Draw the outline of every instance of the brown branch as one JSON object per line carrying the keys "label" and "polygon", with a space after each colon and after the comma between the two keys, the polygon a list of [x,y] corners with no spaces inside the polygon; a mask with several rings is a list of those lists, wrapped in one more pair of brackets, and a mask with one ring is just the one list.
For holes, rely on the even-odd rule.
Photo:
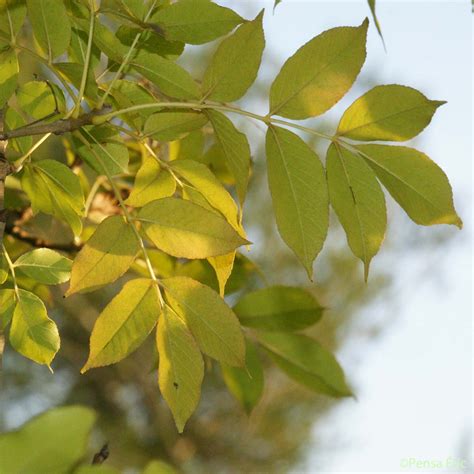
{"label": "brown branch", "polygon": [[94,117],[110,111],[110,107],[104,107],[99,110],[94,110],[77,118],[62,119],[51,123],[42,123],[23,126],[9,131],[4,131],[0,129],[0,141],[9,139],[50,133],[59,135],[77,130],[86,125],[91,125]]}

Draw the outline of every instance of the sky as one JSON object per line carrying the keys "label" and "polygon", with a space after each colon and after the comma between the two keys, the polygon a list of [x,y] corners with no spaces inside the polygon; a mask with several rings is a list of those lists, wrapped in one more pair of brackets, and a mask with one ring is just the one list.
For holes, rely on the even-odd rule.
{"label": "sky", "polygon": [[[454,189],[455,203],[465,225],[462,233],[446,226],[419,230],[405,215],[389,216],[389,235],[395,245],[407,236],[406,229],[411,225],[418,244],[413,252],[382,254],[374,259],[373,268],[392,265],[396,278],[393,282],[396,304],[379,301],[364,309],[357,319],[384,324],[386,328],[374,342],[364,339],[364,322],[353,328],[354,336],[338,356],[356,390],[357,401],[345,400],[314,428],[315,449],[309,448],[296,473],[344,472],[468,472],[462,469],[468,452],[472,452],[472,233],[472,143],[472,24],[470,1],[386,1],[378,0],[378,13],[387,47],[386,53],[373,25],[369,31],[367,60],[359,80],[364,85],[355,88],[327,114],[335,121],[353,100],[368,89],[363,80],[375,78],[378,84],[398,83],[415,87],[432,99],[449,101],[437,113],[431,124],[412,145],[426,153],[445,170]],[[365,1],[314,1],[283,0],[273,15],[267,13],[264,24],[267,44],[261,76],[271,79],[290,55],[318,33],[335,26],[358,25],[369,13]],[[219,3],[231,6],[249,17],[270,2],[220,1]],[[422,244],[427,233],[449,237],[450,244],[438,247]],[[417,461],[433,463],[427,470],[413,465]]]}

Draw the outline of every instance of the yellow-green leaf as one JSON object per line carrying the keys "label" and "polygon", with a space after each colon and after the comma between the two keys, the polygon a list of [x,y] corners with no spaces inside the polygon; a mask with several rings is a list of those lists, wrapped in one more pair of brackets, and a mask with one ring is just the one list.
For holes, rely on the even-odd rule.
{"label": "yellow-green leaf", "polygon": [[88,359],[81,371],[83,373],[92,368],[109,365],[120,361],[136,350],[144,341],[156,325],[161,310],[158,295],[158,289],[153,281],[149,279],[135,279],[126,283],[123,288],[104,309],[96,321],[90,339],[90,351]]}
{"label": "yellow-green leaf", "polygon": [[225,289],[227,282],[231,275],[233,269],[236,253],[235,251],[228,254],[214,257],[210,257],[207,259],[208,261],[215,271],[219,286],[219,293],[222,298],[225,294]]}
{"label": "yellow-green leaf", "polygon": [[171,196],[175,193],[176,187],[176,181],[167,169],[162,169],[156,158],[148,156],[143,163],[136,175],[134,186],[130,194],[125,203],[134,207],[142,207],[154,200]]}
{"label": "yellow-green leaf", "polygon": [[338,145],[332,144],[328,150],[326,164],[330,201],[345,231],[349,245],[352,251],[364,264],[365,279],[367,279],[371,259],[377,254],[384,239],[386,228],[386,215],[385,198],[382,190],[373,171],[362,158],[343,148]]}
{"label": "yellow-green leaf", "polygon": [[4,41],[14,39],[17,35],[24,22],[26,15],[26,5],[25,0],[0,0],[0,32],[4,34],[5,38],[0,37],[0,41]]}
{"label": "yellow-green leaf", "polygon": [[20,109],[25,113],[38,120],[45,118],[53,113],[65,111],[65,101],[61,89],[54,85],[43,81],[30,81],[20,86],[16,95]]}
{"label": "yellow-green leaf", "polygon": [[208,210],[189,201],[176,198],[164,198],[149,203],[140,210],[138,217],[142,224],[147,235],[157,248],[173,256],[193,259],[197,259],[226,254],[247,243],[223,218]]}
{"label": "yellow-green leaf", "polygon": [[35,213],[40,211],[54,216],[70,225],[75,235],[80,235],[82,231],[82,222],[81,217],[84,212],[84,197],[82,188],[78,177],[66,166],[54,160],[42,160],[32,162],[26,165],[21,178],[22,186],[31,201],[32,208]]}
{"label": "yellow-green leaf", "polygon": [[246,294],[240,299],[233,309],[236,314],[243,325],[258,329],[273,331],[296,331],[301,330],[313,325],[319,321],[322,315],[323,309],[313,295],[303,289],[295,287],[273,286],[254,291]]}
{"label": "yellow-green leaf", "polygon": [[360,71],[365,60],[366,54],[366,39],[368,24],[367,18],[359,27],[339,27],[328,30],[317,36],[304,45],[291,57],[286,62],[270,88],[270,115],[278,115],[293,119],[303,119],[323,114],[340,100],[351,87]]}
{"label": "yellow-green leaf", "polygon": [[162,461],[154,460],[147,464],[142,474],[178,474],[177,470],[169,464]]}
{"label": "yellow-green leaf", "polygon": [[204,98],[222,102],[232,102],[241,98],[255,81],[260,65],[265,43],[263,27],[263,10],[254,20],[243,24],[230,36],[222,42],[211,60],[203,78],[202,93]]}
{"label": "yellow-green leaf", "polygon": [[313,261],[321,250],[327,235],[328,225],[328,195],[324,169],[317,155],[301,138],[292,132],[282,128],[271,126],[268,130],[266,140],[266,149],[269,185],[272,197],[273,206],[279,232],[283,239],[299,258],[311,279]]}
{"label": "yellow-green leaf", "polygon": [[344,113],[338,127],[338,135],[347,137],[355,140],[368,141],[382,140],[391,141],[406,141],[418,135],[430,122],[438,107],[444,104],[444,101],[435,101],[427,99],[424,95],[415,89],[399,85],[383,85],[375,87],[356,100]]}
{"label": "yellow-green leaf", "polygon": [[200,97],[199,87],[187,71],[177,64],[172,61],[155,54],[150,53],[146,51],[140,51],[129,64],[139,73],[152,82],[165,94],[171,97],[182,99],[196,99]]}
{"label": "yellow-green leaf", "polygon": [[0,306],[1,310],[0,321],[0,329],[5,330],[12,318],[16,303],[15,297],[15,293],[13,289],[2,289],[0,292]]}
{"label": "yellow-green leaf", "polygon": [[181,137],[186,133],[203,127],[208,121],[207,116],[201,113],[189,110],[190,111],[164,111],[153,114],[147,120],[145,124],[144,133],[147,137],[151,137],[160,141],[170,141],[175,140]]}
{"label": "yellow-green leaf", "polygon": [[301,334],[270,332],[266,333],[257,333],[258,340],[269,352],[275,363],[291,378],[313,390],[333,397],[344,397],[353,395],[346,383],[344,373],[334,356],[313,339]]}
{"label": "yellow-green leaf", "polygon": [[68,296],[74,293],[92,291],[116,280],[126,272],[132,263],[139,249],[139,243],[132,227],[120,216],[112,216],[105,219],[99,226],[78,254],[73,262],[70,286],[66,294]]}
{"label": "yellow-green leaf", "polygon": [[264,383],[264,375],[263,368],[254,344],[246,339],[246,349],[245,368],[231,367],[225,364],[221,364],[221,367],[224,380],[229,390],[242,405],[249,415],[259,401],[263,393]]}
{"label": "yellow-green leaf", "polygon": [[454,207],[452,190],[447,177],[441,168],[422,152],[408,147],[380,145],[361,145],[357,148],[375,172],[377,176],[392,196],[406,212],[415,223],[422,225],[452,224],[462,228],[462,223]]}
{"label": "yellow-green leaf", "polygon": [[13,94],[17,86],[19,70],[18,58],[13,48],[0,53],[0,62],[1,66],[0,71],[0,108],[2,108],[8,101]]}
{"label": "yellow-green leaf", "polygon": [[31,278],[41,283],[49,285],[53,285],[66,282],[70,276],[72,261],[57,252],[47,248],[42,248],[33,250],[22,255],[14,262],[15,268],[19,270]]}
{"label": "yellow-green leaf", "polygon": [[28,16],[32,26],[34,35],[37,42],[41,48],[49,58],[51,60],[59,56],[66,51],[69,45],[71,37],[71,26],[63,0],[27,0]]}
{"label": "yellow-green leaf", "polygon": [[221,147],[225,162],[230,172],[234,177],[238,196],[241,203],[245,200],[250,170],[250,147],[246,135],[237,130],[232,121],[223,114],[217,111],[209,110],[207,114],[211,122],[214,129],[216,139]]}
{"label": "yellow-green leaf", "polygon": [[58,330],[55,323],[48,317],[46,309],[43,302],[33,293],[19,289],[19,297],[14,310],[9,336],[10,343],[14,349],[26,357],[40,364],[50,365],[60,347],[60,342]]}
{"label": "yellow-green leaf", "polygon": [[8,264],[5,257],[2,249],[0,249],[0,284],[3,284],[6,280],[8,276],[9,272],[9,269]]}
{"label": "yellow-green leaf", "polygon": [[178,431],[182,432],[187,421],[195,410],[199,402],[202,382],[204,375],[204,365],[201,353],[192,335],[183,320],[170,308],[165,306],[163,313],[158,322],[157,339],[157,345],[159,356],[159,362],[158,377],[160,390],[172,412]]}
{"label": "yellow-green leaf", "polygon": [[167,39],[181,41],[190,44],[204,44],[226,34],[245,20],[232,10],[218,5],[212,2],[205,0],[181,0],[159,10],[152,17],[150,23],[156,23],[162,28]]}
{"label": "yellow-green leaf", "polygon": [[371,12],[372,14],[373,20],[377,29],[377,31],[380,37],[385,49],[385,42],[382,33],[380,23],[377,16],[376,11],[376,0],[368,0],[368,4]]}
{"label": "yellow-green leaf", "polygon": [[175,277],[161,281],[168,302],[173,309],[186,323],[200,348],[204,353],[217,360],[232,366],[243,366],[245,357],[245,344],[237,317],[220,296],[212,289],[190,278],[184,277]]}

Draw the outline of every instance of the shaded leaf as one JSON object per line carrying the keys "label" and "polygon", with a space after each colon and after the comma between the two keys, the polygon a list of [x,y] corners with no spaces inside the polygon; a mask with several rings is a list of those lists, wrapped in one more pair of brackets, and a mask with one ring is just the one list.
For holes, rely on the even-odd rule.
{"label": "shaded leaf", "polygon": [[[26,15],[26,5],[25,0],[2,0],[0,3],[0,32],[4,34],[9,40],[16,37],[24,22]],[[4,39],[0,37],[0,42]]]}
{"label": "shaded leaf", "polygon": [[176,470],[171,465],[161,461],[154,460],[147,464],[142,474],[178,474]]}
{"label": "shaded leaf", "polygon": [[328,195],[326,181],[323,167],[318,157],[304,141],[294,133],[282,128],[271,126],[268,130],[266,138],[266,149],[269,185],[272,197],[273,206],[279,232],[283,239],[299,258],[311,279],[313,261],[321,250],[327,235],[328,225]]}
{"label": "shaded leaf", "polygon": [[70,286],[66,294],[68,296],[74,293],[92,291],[116,280],[126,272],[132,263],[139,249],[139,243],[131,226],[120,216],[110,216],[101,223],[73,261]]}
{"label": "shaded leaf", "polygon": [[255,347],[250,341],[246,340],[246,347],[245,368],[231,367],[221,363],[223,378],[229,390],[242,405],[249,415],[259,401],[263,393],[264,385],[264,374],[262,365]]}
{"label": "shaded leaf", "polygon": [[462,228],[462,222],[454,209],[452,190],[447,177],[441,168],[422,152],[408,147],[379,145],[361,145],[357,147],[382,183],[414,222],[421,225],[452,224]]}
{"label": "shaded leaf", "polygon": [[17,303],[14,310],[9,336],[10,343],[14,349],[26,357],[40,364],[50,365],[60,347],[60,342],[58,330],[55,323],[48,317],[46,309],[43,302],[34,293],[20,289]]}
{"label": "shaded leaf", "polygon": [[381,28],[376,12],[376,0],[368,0],[368,4],[371,11],[371,12],[375,26],[385,48],[385,42],[382,33]]}
{"label": "shaded leaf", "polygon": [[0,62],[1,66],[0,71],[0,109],[4,106],[13,94],[17,86],[19,67],[17,55],[14,50],[9,49],[0,53]]}
{"label": "shaded leaf", "polygon": [[183,134],[203,127],[208,121],[207,116],[199,112],[190,111],[164,111],[153,114],[146,121],[144,129],[144,134],[160,141],[171,141],[180,138]]}
{"label": "shaded leaf", "polygon": [[204,75],[202,89],[204,98],[222,102],[232,102],[241,98],[255,81],[260,65],[265,43],[263,27],[263,10],[254,21],[245,23],[238,28],[234,33],[222,42],[213,57]]}
{"label": "shaded leaf", "polygon": [[356,100],[344,113],[338,127],[338,135],[347,137],[355,140],[370,141],[380,140],[397,141],[406,141],[418,135],[430,122],[438,107],[444,104],[444,101],[433,101],[428,99],[421,93],[415,89],[409,87],[397,85],[385,85],[375,87]]}
{"label": "shaded leaf", "polygon": [[296,331],[301,330],[313,325],[319,321],[322,315],[323,309],[313,295],[303,289],[295,287],[277,286],[273,286],[247,293],[240,299],[233,309],[236,314],[243,325],[254,328],[272,331]]}
{"label": "shaded leaf", "polygon": [[270,115],[278,115],[293,119],[303,119],[323,114],[339,101],[351,87],[360,71],[366,56],[366,39],[368,24],[367,18],[359,27],[339,27],[328,30],[317,36],[304,45],[291,57],[286,62],[271,86],[270,95]]}
{"label": "shaded leaf", "polygon": [[249,242],[239,236],[236,232],[223,218],[192,202],[176,198],[165,198],[151,202],[141,209],[138,216],[147,235],[157,248],[173,256],[193,259],[206,258],[211,256],[224,255]]}
{"label": "shaded leaf", "polygon": [[42,119],[56,112],[64,112],[66,108],[64,97],[61,90],[56,86],[43,81],[30,81],[20,86],[16,94],[19,106],[23,112],[38,120]]}
{"label": "shaded leaf", "polygon": [[382,190],[373,171],[362,158],[337,145],[333,144],[328,149],[326,164],[330,201],[345,231],[349,245],[354,255],[361,259],[364,264],[365,279],[367,279],[371,259],[377,254],[384,239],[387,224],[385,198]]}
{"label": "shaded leaf", "polygon": [[157,345],[159,356],[159,386],[162,394],[172,412],[178,431],[182,432],[187,421],[195,410],[199,402],[201,391],[201,386],[204,375],[204,363],[198,347],[192,335],[183,320],[170,308],[166,306],[158,322],[157,339]]}
{"label": "shaded leaf", "polygon": [[47,248],[42,248],[33,250],[22,255],[14,262],[14,266],[28,276],[41,283],[49,285],[53,285],[66,282],[70,277],[72,262],[71,260],[54,251]]}
{"label": "shaded leaf", "polygon": [[258,340],[269,352],[275,363],[291,378],[314,391],[334,397],[344,397],[353,395],[346,383],[344,374],[335,357],[316,341],[304,335],[287,333],[268,332],[270,333],[258,333]]}
{"label": "shaded leaf", "polygon": [[[4,124],[6,130],[12,130],[26,125],[26,120],[14,109],[9,107],[6,111],[4,118]],[[26,153],[31,147],[33,143],[33,138],[30,136],[26,136],[8,140],[8,148],[13,149],[22,155]],[[1,91],[1,85],[0,88]]]}
{"label": "shaded leaf", "polygon": [[[81,64],[72,62],[61,62],[59,63],[54,63],[54,69],[58,71],[64,79],[72,84],[75,88],[79,90],[82,78],[83,68],[85,67]],[[86,83],[84,94],[90,105],[93,105],[98,98],[99,94],[99,90],[92,73],[89,73]]]}
{"label": "shaded leaf", "polygon": [[243,366],[245,357],[245,344],[237,317],[218,294],[210,288],[192,279],[185,277],[175,277],[163,280],[160,283],[164,288],[167,301],[173,309],[186,323],[200,348],[204,353],[217,360],[232,366]]}
{"label": "shaded leaf", "polygon": [[15,293],[13,289],[0,289],[0,307],[1,311],[0,315],[0,329],[5,330],[12,318],[16,303],[15,297]]}
{"label": "shaded leaf", "polygon": [[120,361],[136,350],[143,342],[156,325],[160,312],[160,304],[158,296],[158,290],[154,282],[149,279],[135,279],[126,283],[122,289],[105,308],[96,321],[90,337],[90,351],[88,359],[81,371],[82,374],[91,368],[109,365]]}

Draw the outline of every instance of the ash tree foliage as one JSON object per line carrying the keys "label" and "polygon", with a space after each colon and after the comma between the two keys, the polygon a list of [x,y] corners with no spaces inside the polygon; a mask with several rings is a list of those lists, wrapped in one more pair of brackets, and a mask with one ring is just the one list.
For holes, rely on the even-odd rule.
{"label": "ash tree foliage", "polygon": [[[153,333],[159,357],[157,382],[181,432],[197,406],[206,363],[219,362],[226,385],[249,413],[258,402],[265,382],[260,358],[266,353],[283,372],[303,386],[335,398],[353,395],[336,358],[303,331],[319,322],[324,310],[312,294],[300,287],[270,286],[243,295],[239,290],[256,267],[245,254],[248,246],[243,208],[252,172],[251,150],[247,138],[232,122],[237,114],[264,124],[269,187],[278,231],[312,279],[313,265],[327,238],[330,205],[346,233],[349,248],[363,263],[365,277],[384,240],[387,222],[385,189],[418,225],[451,224],[461,227],[446,174],[427,156],[414,148],[393,144],[414,138],[428,125],[442,101],[432,100],[411,87],[394,84],[376,86],[355,100],[342,115],[334,135],[301,125],[299,121],[325,114],[351,89],[366,59],[367,18],[357,26],[337,26],[314,37],[288,58],[269,88],[268,113],[260,115],[232,104],[242,98],[256,79],[265,45],[262,10],[255,19],[244,19],[232,10],[206,0],[94,0],[1,0],[0,5],[0,104],[2,108],[1,205],[3,248],[0,271],[1,327],[10,346],[31,361],[50,367],[60,347],[60,333],[49,311],[58,292],[49,287],[69,282],[58,290],[66,297],[102,289],[127,274],[115,296],[106,303],[92,330],[88,357],[81,372],[119,362],[134,351]],[[195,78],[177,62],[186,44],[200,45],[223,37],[200,78]],[[54,135],[60,135],[64,152],[38,160],[37,150]],[[303,132],[328,141],[325,163],[299,134]],[[36,62],[44,73],[27,82],[19,82],[20,64]],[[32,219],[49,215],[51,235],[35,235],[28,225]],[[53,230],[59,231],[71,241],[55,243]],[[209,270],[215,271],[218,287],[209,284]],[[233,309],[223,298],[235,292]],[[101,208],[98,196],[109,196]]]}

